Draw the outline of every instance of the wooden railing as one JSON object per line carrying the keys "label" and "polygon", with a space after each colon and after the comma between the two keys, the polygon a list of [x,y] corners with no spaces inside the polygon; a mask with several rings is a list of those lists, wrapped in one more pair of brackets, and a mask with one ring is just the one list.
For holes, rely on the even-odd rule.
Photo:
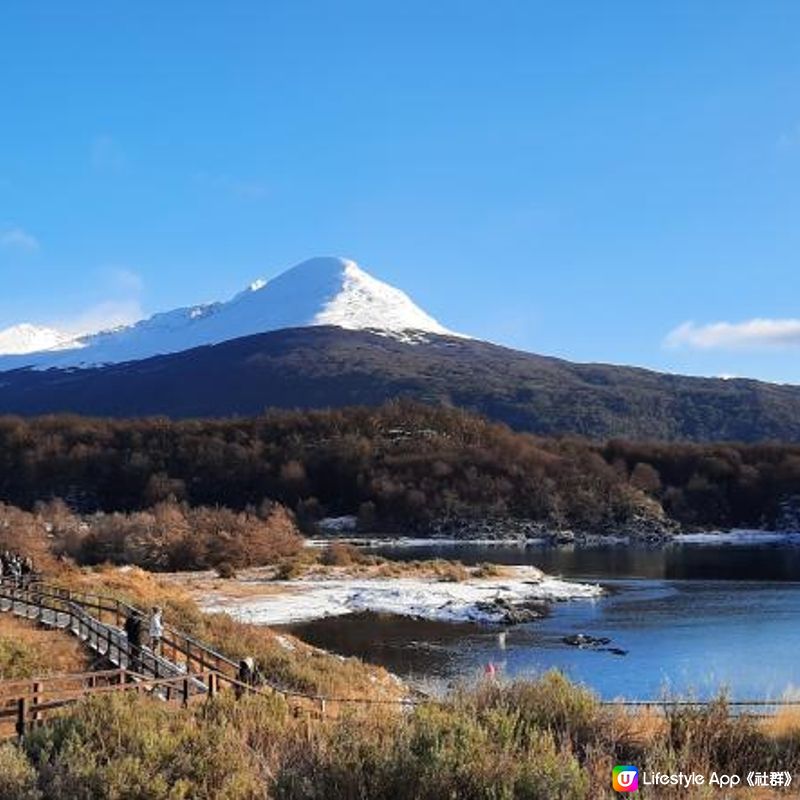
{"label": "wooden railing", "polygon": [[[163,701],[180,703],[185,706],[200,699],[213,698],[223,683],[239,685],[236,681],[228,681],[217,672],[207,672],[167,678],[150,678],[121,669],[18,681],[0,682],[0,737],[23,736],[31,727],[44,722],[54,713],[89,696],[123,692],[146,693]],[[199,684],[205,688],[203,692],[196,691]]]}
{"label": "wooden railing", "polygon": [[[40,620],[43,624],[68,629],[117,666],[129,666],[135,662],[138,671],[150,677],[172,677],[179,674],[213,671],[235,680],[238,673],[238,664],[209,646],[169,625],[165,625],[160,655],[145,647],[134,653],[122,628],[127,617],[132,614],[147,617],[141,610],[116,598],[66,589],[39,581],[32,581],[26,584],[10,579],[0,579],[0,610],[12,610],[21,615]],[[2,608],[3,601],[11,608]]]}

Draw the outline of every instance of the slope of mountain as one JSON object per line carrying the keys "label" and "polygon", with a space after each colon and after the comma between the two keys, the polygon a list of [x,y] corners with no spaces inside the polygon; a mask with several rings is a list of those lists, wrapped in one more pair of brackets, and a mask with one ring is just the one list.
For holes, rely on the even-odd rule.
{"label": "slope of mountain", "polygon": [[50,327],[38,326],[27,323],[22,323],[0,331],[0,354],[25,354],[39,351],[56,349],[68,346],[74,338],[69,335]]}
{"label": "slope of mountain", "polygon": [[348,259],[329,257],[306,260],[269,281],[258,280],[228,301],[183,308],[155,315],[136,324],[75,339],[68,347],[53,351],[50,345],[11,350],[0,347],[0,352],[27,354],[0,357],[0,371],[30,366],[39,368],[76,368],[144,359],[155,355],[179,352],[203,345],[214,344],[245,336],[280,329],[304,326],[333,325],[346,329],[375,329],[387,335],[414,340],[413,330],[447,335],[447,330],[413,303],[404,292],[374,278]]}
{"label": "slope of mountain", "polygon": [[755,381],[710,379],[661,374],[641,369],[597,364],[579,364],[521,352],[466,338],[428,333],[414,344],[368,331],[322,326],[276,331],[135,362],[82,370],[19,370],[0,374],[0,412],[31,414],[67,411],[85,414],[114,416],[165,415],[176,417],[250,415],[269,407],[297,408],[336,407],[357,404],[375,405],[399,396],[465,407],[520,429],[545,434],[579,434],[595,438],[620,437],[676,440],[800,441],[800,387],[774,385]]}

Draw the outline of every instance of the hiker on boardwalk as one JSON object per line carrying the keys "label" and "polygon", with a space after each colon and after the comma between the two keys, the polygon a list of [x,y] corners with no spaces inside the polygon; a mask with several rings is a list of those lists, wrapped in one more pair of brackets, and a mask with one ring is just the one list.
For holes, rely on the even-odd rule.
{"label": "hiker on boardwalk", "polygon": [[142,627],[142,618],[136,611],[132,611],[126,618],[124,627],[129,647],[128,669],[134,672],[139,672],[141,668],[141,656],[142,638],[143,632]]}
{"label": "hiker on boardwalk", "polygon": [[24,588],[33,580],[35,573],[33,561],[28,555],[24,557],[18,553],[5,550],[0,557],[0,578],[12,578],[16,583]]}
{"label": "hiker on boardwalk", "polygon": [[28,556],[24,558],[20,558],[20,566],[21,582],[23,587],[27,588],[33,579],[34,573],[34,568],[32,559]]}
{"label": "hiker on boardwalk", "polygon": [[248,657],[240,660],[238,669],[237,678],[239,685],[236,686],[236,697],[241,697],[245,690],[245,686],[257,687],[264,681],[257,667],[253,657]]}
{"label": "hiker on boardwalk", "polygon": [[149,627],[150,647],[152,651],[155,655],[160,655],[161,641],[164,633],[163,614],[161,607],[154,606],[152,610]]}

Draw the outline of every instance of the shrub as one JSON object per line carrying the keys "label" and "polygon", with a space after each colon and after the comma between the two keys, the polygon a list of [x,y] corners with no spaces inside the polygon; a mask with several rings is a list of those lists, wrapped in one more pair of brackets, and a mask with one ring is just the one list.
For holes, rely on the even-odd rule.
{"label": "shrub", "polygon": [[74,520],[61,516],[52,523],[56,543],[54,549],[67,553],[85,564],[109,563],[138,565],[151,570],[171,570],[204,569],[227,563],[231,569],[272,564],[284,557],[297,553],[302,543],[295,523],[284,507],[274,504],[264,504],[258,512],[202,507],[193,508],[169,500],[147,510],[128,513],[96,514],[85,519],[77,536]]}
{"label": "shrub", "polygon": [[39,800],[42,796],[37,787],[37,775],[36,771],[24,752],[13,743],[0,744],[0,797],[4,800]]}
{"label": "shrub", "polygon": [[216,566],[216,572],[219,578],[226,579],[232,579],[236,578],[236,568],[228,561],[224,561]]}
{"label": "shrub", "polygon": [[67,715],[32,733],[26,740],[26,748],[32,761],[39,768],[40,784],[46,797],[76,800],[116,800],[120,798],[145,798],[149,800],[174,800],[178,798],[196,798],[200,800],[248,800],[263,797],[263,780],[257,764],[250,751],[242,747],[235,728],[210,718],[201,721],[187,711],[176,711],[153,701],[143,701],[133,696],[118,694],[92,698],[82,702]]}
{"label": "shrub", "polygon": [[343,567],[361,563],[363,559],[363,555],[355,545],[343,542],[333,542],[324,549],[320,559],[321,563],[328,566],[338,566]]}

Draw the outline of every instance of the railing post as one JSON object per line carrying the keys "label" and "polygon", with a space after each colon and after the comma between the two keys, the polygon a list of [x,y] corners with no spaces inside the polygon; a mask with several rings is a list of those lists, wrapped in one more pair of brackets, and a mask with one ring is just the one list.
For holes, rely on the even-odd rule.
{"label": "railing post", "polygon": [[184,706],[188,706],[189,700],[190,682],[188,678],[184,678],[182,682],[182,701]]}
{"label": "railing post", "polygon": [[33,722],[38,722],[40,718],[40,712],[38,711],[38,707],[41,701],[40,696],[42,687],[40,682],[36,681],[33,684],[33,692],[32,703],[33,707],[32,712],[32,718]]}
{"label": "railing post", "polygon": [[27,698],[22,697],[18,699],[17,712],[16,732],[20,738],[24,737],[26,725],[27,710],[28,704]]}

